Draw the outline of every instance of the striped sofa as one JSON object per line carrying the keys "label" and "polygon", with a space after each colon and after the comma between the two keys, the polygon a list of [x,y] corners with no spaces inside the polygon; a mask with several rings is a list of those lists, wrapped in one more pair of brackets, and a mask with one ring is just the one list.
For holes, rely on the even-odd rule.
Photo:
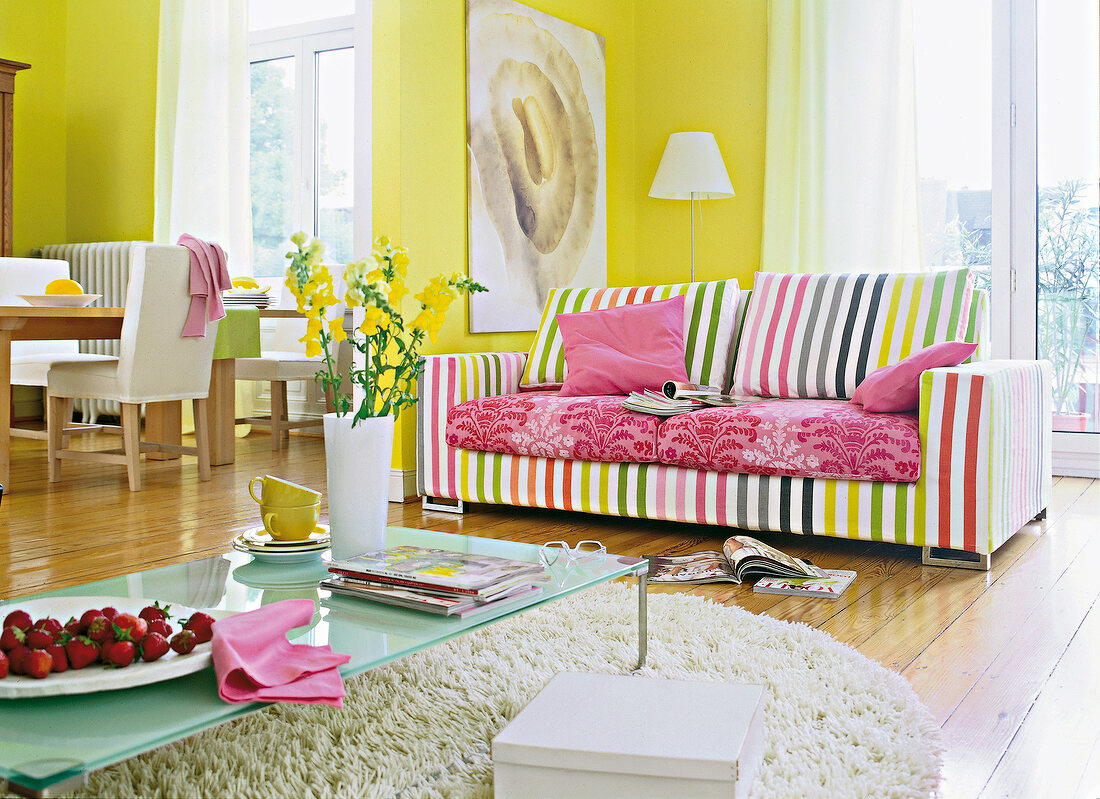
{"label": "striped sofa", "polygon": [[[924,563],[989,569],[990,554],[1027,522],[1044,514],[1051,493],[1050,375],[1047,361],[989,361],[987,294],[971,290],[969,277],[962,271],[924,275],[756,276],[755,293],[739,289],[733,281],[622,289],[566,290],[552,293],[531,352],[452,354],[425,357],[419,383],[418,432],[418,487],[426,506],[461,511],[466,501],[541,507],[768,531],[883,541],[922,547]],[[847,398],[867,372],[939,340],[964,339],[980,345],[971,363],[925,371],[920,380],[919,434],[921,470],[915,482],[898,482],[709,471],[655,462],[613,462],[478,451],[447,445],[448,413],[464,402],[559,385],[566,370],[553,315],[687,293],[689,380],[732,387],[735,392],[777,396]]]}

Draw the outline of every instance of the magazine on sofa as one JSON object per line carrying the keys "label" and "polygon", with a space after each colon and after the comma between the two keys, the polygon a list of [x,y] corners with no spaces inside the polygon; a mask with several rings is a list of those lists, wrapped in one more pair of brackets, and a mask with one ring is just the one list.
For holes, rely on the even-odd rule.
{"label": "magazine on sofa", "polygon": [[854,580],[857,572],[849,570],[825,570],[826,577],[785,578],[781,577],[763,577],[753,586],[753,591],[757,593],[809,596],[833,599],[838,598]]}
{"label": "magazine on sofa", "polygon": [[771,576],[785,578],[825,578],[826,572],[807,561],[793,557],[763,542],[749,536],[737,535],[726,540],[721,551],[706,551],[674,556],[649,556],[649,582],[693,584],[715,582],[743,583],[746,578],[761,576]]}
{"label": "magazine on sofa", "polygon": [[[647,389],[642,392],[631,392],[627,399],[623,401],[622,407],[632,411],[662,416],[670,416],[711,407],[732,407],[766,401],[771,398],[721,394],[717,389],[667,381],[661,393]],[[675,388],[679,386],[691,386],[694,388],[685,389]]]}

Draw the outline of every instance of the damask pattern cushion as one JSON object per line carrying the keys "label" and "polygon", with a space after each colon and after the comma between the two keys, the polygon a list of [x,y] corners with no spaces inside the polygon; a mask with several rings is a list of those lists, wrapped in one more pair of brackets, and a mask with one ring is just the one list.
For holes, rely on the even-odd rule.
{"label": "damask pattern cushion", "polygon": [[492,396],[461,403],[447,412],[446,441],[449,446],[468,450],[506,453],[560,459],[617,462],[652,462],[656,460],[657,428],[661,418],[629,411],[621,407],[622,397],[592,397],[576,398],[560,397],[557,392],[533,391],[520,394]]}
{"label": "damask pattern cushion", "polygon": [[684,297],[679,295],[668,300],[577,313],[559,314],[557,318],[563,342],[568,372],[559,395],[565,397],[622,394],[648,389],[659,391],[666,380],[686,382],[683,330]]}
{"label": "damask pattern cushion", "polygon": [[734,317],[740,292],[735,278],[717,281],[618,288],[568,288],[551,290],[528,356],[520,383],[521,389],[559,387],[565,382],[567,371],[562,339],[556,318],[558,314],[588,311],[669,299],[677,295],[685,296],[684,326],[685,366],[689,382],[722,387],[726,385],[732,353]]}
{"label": "damask pattern cushion", "polygon": [[812,398],[849,398],[870,371],[902,360],[912,352],[940,341],[963,340],[971,322],[972,281],[968,269],[923,273],[845,274],[793,274],[757,273],[737,351],[732,393],[761,396]]}
{"label": "damask pattern cushion", "polygon": [[734,408],[714,408],[682,414],[666,420],[658,432],[658,457],[662,463],[710,471],[914,483],[920,475],[921,464],[917,414],[877,414],[864,411],[860,406],[837,400],[783,400],[755,403]]}

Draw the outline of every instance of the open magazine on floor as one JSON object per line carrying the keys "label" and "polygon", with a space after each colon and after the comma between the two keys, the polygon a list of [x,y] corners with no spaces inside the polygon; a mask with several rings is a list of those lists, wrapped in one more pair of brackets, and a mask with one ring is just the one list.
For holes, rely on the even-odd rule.
{"label": "open magazine on floor", "polygon": [[747,578],[764,576],[787,578],[825,578],[826,572],[809,562],[789,555],[757,539],[742,535],[735,535],[726,540],[721,551],[706,551],[674,556],[649,556],[649,582],[690,584],[716,582],[743,583]]}
{"label": "open magazine on floor", "polygon": [[661,393],[647,389],[642,392],[631,392],[627,399],[623,401],[622,407],[638,412],[662,416],[669,416],[712,407],[733,407],[767,401],[771,398],[722,394],[717,388],[667,381]]}

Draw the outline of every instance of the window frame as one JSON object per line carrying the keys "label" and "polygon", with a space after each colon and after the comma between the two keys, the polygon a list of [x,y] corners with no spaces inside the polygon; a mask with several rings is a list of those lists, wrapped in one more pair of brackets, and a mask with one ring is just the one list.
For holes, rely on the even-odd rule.
{"label": "window frame", "polygon": [[[318,229],[318,156],[319,122],[317,111],[317,58],[320,53],[343,49],[357,49],[356,15],[349,15],[250,32],[248,54],[250,67],[254,63],[290,57],[294,58],[294,75],[295,117],[292,200],[292,227],[316,237]],[[353,185],[353,209],[357,192]]]}

